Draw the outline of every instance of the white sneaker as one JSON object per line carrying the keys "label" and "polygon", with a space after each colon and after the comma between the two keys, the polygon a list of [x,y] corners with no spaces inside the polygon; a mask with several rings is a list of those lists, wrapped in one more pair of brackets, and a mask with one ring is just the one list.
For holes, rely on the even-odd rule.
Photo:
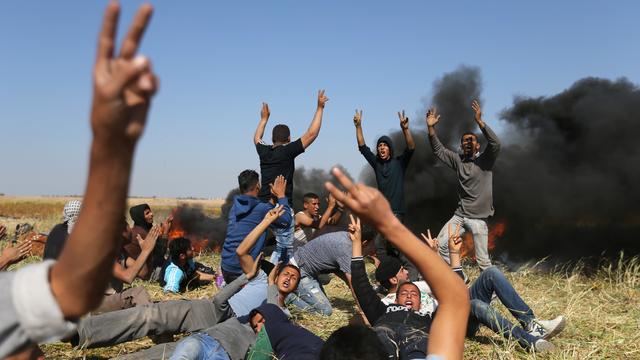
{"label": "white sneaker", "polygon": [[540,339],[535,342],[534,347],[535,351],[538,353],[542,353],[549,352],[555,350],[555,345],[548,341],[543,339]]}
{"label": "white sneaker", "polygon": [[562,315],[550,320],[542,320],[534,319],[529,326],[527,330],[531,335],[545,339],[550,339],[558,334],[565,328],[566,324],[566,318]]}

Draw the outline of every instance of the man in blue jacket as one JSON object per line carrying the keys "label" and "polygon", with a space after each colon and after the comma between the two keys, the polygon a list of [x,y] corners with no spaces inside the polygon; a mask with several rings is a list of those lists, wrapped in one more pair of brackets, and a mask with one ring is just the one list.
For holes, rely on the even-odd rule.
{"label": "man in blue jacket", "polygon": [[[227,231],[221,255],[221,267],[225,282],[230,283],[243,273],[236,253],[236,249],[242,241],[263,219],[266,213],[273,208],[274,204],[261,200],[258,196],[261,187],[258,173],[253,170],[243,170],[238,177],[239,189],[241,194],[234,197],[232,206],[229,213]],[[284,212],[271,226],[277,228],[285,228],[290,226],[292,221],[291,212],[285,192],[287,182],[284,177],[280,174],[270,186],[271,193],[277,198],[277,203],[283,206]],[[255,259],[263,249],[266,236],[266,231],[259,238],[250,252],[251,256]]]}

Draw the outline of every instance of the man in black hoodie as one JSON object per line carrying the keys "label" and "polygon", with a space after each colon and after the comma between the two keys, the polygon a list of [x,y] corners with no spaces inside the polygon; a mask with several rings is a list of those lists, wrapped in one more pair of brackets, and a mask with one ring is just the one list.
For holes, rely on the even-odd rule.
{"label": "man in black hoodie", "polygon": [[[376,141],[377,155],[375,155],[365,143],[362,127],[362,110],[356,112],[353,119],[356,130],[356,134],[359,150],[374,170],[378,189],[389,202],[394,215],[402,221],[405,214],[404,187],[404,177],[406,169],[415,149],[415,144],[409,129],[409,119],[405,115],[404,111],[398,113],[403,134],[405,138],[406,148],[402,154],[394,157],[392,139],[387,136],[382,136]],[[383,237],[377,236],[375,240],[377,257],[389,254],[399,256],[404,266],[409,272],[409,276],[412,281],[417,281],[418,273],[414,265],[409,262],[403,254],[399,254]]]}

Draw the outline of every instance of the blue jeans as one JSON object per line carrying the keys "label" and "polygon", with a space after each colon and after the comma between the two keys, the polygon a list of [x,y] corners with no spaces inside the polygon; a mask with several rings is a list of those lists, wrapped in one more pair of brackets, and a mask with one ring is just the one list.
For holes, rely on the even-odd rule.
{"label": "blue jeans", "polygon": [[170,359],[171,360],[230,360],[229,356],[225,350],[217,340],[204,333],[197,333],[185,338],[178,343],[174,352]]}
{"label": "blue jeans", "polygon": [[486,221],[483,219],[473,219],[454,215],[442,228],[438,235],[439,253],[446,262],[449,263],[449,250],[448,246],[449,234],[449,224],[455,232],[455,226],[459,224],[460,226],[460,234],[461,236],[468,231],[472,233],[474,244],[476,260],[480,268],[483,270],[491,266],[491,262],[488,251],[488,227]]}
{"label": "blue jeans", "polygon": [[[485,325],[495,332],[502,335],[506,338],[513,338],[519,342],[523,347],[528,348],[532,347],[539,338],[533,336],[525,330],[535,317],[534,313],[530,308],[522,299],[501,271],[493,265],[483,271],[475,282],[470,286],[471,312],[468,328],[468,335],[471,336],[476,332],[481,324]],[[518,321],[522,327],[514,325],[506,319],[490,305],[492,298],[494,292],[501,302]]]}
{"label": "blue jeans", "polygon": [[[274,234],[276,239],[276,246],[271,256],[270,263],[277,264],[281,256],[286,248],[286,253],[289,258],[293,256],[293,242],[294,238],[293,236],[295,228],[295,216],[292,207],[291,210],[291,214],[292,220],[290,226],[286,228],[271,228]],[[287,261],[288,263],[288,259],[282,259]]]}
{"label": "blue jeans", "polygon": [[290,303],[303,310],[306,310],[318,313],[322,315],[329,316],[332,314],[332,306],[318,281],[310,276],[303,276],[299,283],[296,291],[297,295],[293,292],[287,299],[287,303]]}

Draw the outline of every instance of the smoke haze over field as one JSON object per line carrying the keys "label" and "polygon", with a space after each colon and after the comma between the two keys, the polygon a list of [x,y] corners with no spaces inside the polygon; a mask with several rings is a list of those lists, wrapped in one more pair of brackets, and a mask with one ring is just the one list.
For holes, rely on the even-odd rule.
{"label": "smoke haze over field", "polygon": [[[506,233],[498,242],[498,248],[517,258],[551,256],[559,259],[602,254],[614,255],[621,250],[638,254],[640,246],[634,239],[640,230],[640,213],[632,199],[640,199],[640,163],[637,137],[640,132],[640,92],[637,86],[624,79],[614,81],[603,79],[587,78],[578,81],[560,94],[536,98],[516,97],[511,107],[504,110],[501,115],[509,130],[501,137],[502,149],[494,169],[494,193],[495,219],[504,219],[507,223]],[[454,172],[436,159],[429,145],[423,118],[413,122],[413,133],[417,147],[406,174],[405,189],[408,213],[405,222],[416,233],[429,227],[436,232],[452,216],[457,204],[456,179]],[[472,100],[481,97],[481,78],[479,69],[464,66],[445,75],[434,84],[432,100],[425,107],[421,114],[430,106],[436,106],[442,117],[436,128],[441,141],[453,150],[458,150],[461,133],[468,131],[478,132],[470,105]],[[400,131],[392,133],[397,155],[404,148],[404,139]],[[366,182],[375,186],[373,174],[367,165],[365,172]],[[495,128],[498,121],[484,116],[486,123]],[[483,149],[487,142],[480,134]]]}
{"label": "smoke haze over field", "polygon": [[[640,92],[637,86],[625,79],[613,80],[586,78],[576,82],[560,94],[536,98],[516,97],[512,105],[501,112],[501,119],[483,118],[494,129],[501,120],[506,131],[500,135],[502,146],[494,171],[494,219],[507,221],[506,232],[497,242],[497,251],[507,253],[510,259],[538,258],[548,256],[559,260],[606,254],[611,257],[621,250],[631,253],[640,253],[640,243],[635,240],[640,232],[640,212],[634,202],[640,198],[640,143],[637,139],[640,132]],[[452,215],[457,205],[456,174],[435,158],[428,142],[424,120],[423,116],[412,120],[412,128],[417,148],[406,172],[405,185],[407,209],[406,224],[416,233],[430,229],[435,234]],[[436,128],[439,139],[452,150],[459,151],[459,138],[465,130],[479,133],[470,105],[473,99],[481,99],[482,85],[480,69],[463,66],[434,82],[432,97],[418,113],[423,115],[429,106],[436,106],[442,118]],[[320,195],[323,203],[326,193],[323,183],[331,178],[328,169],[298,167],[295,173],[294,208],[301,211],[303,193],[314,192]],[[236,189],[228,195],[220,217],[209,227],[215,241],[223,241],[228,211]],[[398,154],[405,148],[401,131],[391,134]],[[375,177],[367,164],[362,170],[365,183],[375,186]],[[486,140],[480,135],[481,146],[486,146]]]}

